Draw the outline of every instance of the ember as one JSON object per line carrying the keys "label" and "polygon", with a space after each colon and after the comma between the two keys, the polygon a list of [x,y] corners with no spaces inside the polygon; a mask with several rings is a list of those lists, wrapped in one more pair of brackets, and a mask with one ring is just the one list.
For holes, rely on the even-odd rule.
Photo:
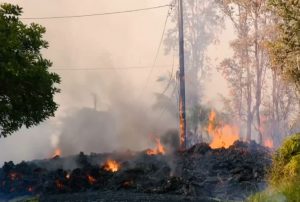
{"label": "ember", "polygon": [[157,155],[161,154],[160,155],[165,154],[165,152],[166,152],[164,147],[161,143],[159,138],[155,138],[156,146],[156,148],[154,149],[149,149],[145,152],[149,155]]}
{"label": "ember", "polygon": [[120,169],[120,165],[117,161],[113,160],[108,160],[104,163],[103,168],[105,170],[111,172],[116,172]]}
{"label": "ember", "polygon": [[10,173],[9,176],[11,181],[13,181],[17,179],[18,179],[18,174],[13,172],[14,173]]}
{"label": "ember", "polygon": [[56,187],[59,189],[63,189],[64,186],[60,180],[56,180],[55,183]]}
{"label": "ember", "polygon": [[[175,155],[173,169],[172,169],[167,161],[168,155],[151,157],[142,152],[132,156],[130,159],[124,159],[122,155],[114,154],[108,158],[106,154],[92,154],[89,156],[82,153],[76,156],[61,158],[56,161],[49,159],[39,161],[25,162],[16,165],[12,162],[5,163],[0,172],[0,196],[16,197],[21,196],[25,193],[29,194],[45,196],[60,194],[67,194],[88,192],[92,190],[107,191],[115,192],[120,189],[129,193],[144,193],[163,194],[181,196],[188,194],[199,193],[204,197],[215,197],[242,200],[254,191],[256,191],[259,184],[264,183],[264,178],[267,167],[271,161],[268,153],[268,149],[259,145],[254,142],[247,143],[241,142],[236,142],[227,149],[211,149],[208,144],[202,143],[194,146],[190,149],[183,152],[171,154]],[[66,170],[62,168],[66,161],[75,160],[80,163],[77,168],[69,169]],[[113,158],[121,158],[125,160],[122,163],[122,171],[120,162],[111,159]],[[103,166],[99,167],[100,162],[105,162]]]}
{"label": "ember", "polygon": [[89,175],[87,176],[89,184],[93,185],[94,184],[96,183],[96,180],[93,176]]}
{"label": "ember", "polygon": [[70,179],[70,173],[67,173],[65,177],[66,179]]}
{"label": "ember", "polygon": [[33,188],[31,187],[29,187],[28,190],[28,192],[33,192]]}
{"label": "ember", "polygon": [[225,125],[219,128],[215,125],[216,119],[216,113],[213,111],[212,111],[209,117],[208,133],[212,138],[212,140],[210,144],[211,148],[215,149],[218,148],[223,148],[221,147],[227,148],[232,145],[235,141],[239,140],[239,131],[238,127],[227,125]]}

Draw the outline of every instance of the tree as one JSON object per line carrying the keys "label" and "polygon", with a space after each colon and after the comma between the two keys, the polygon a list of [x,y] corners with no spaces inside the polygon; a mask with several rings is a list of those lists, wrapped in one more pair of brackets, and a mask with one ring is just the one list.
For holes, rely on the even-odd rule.
{"label": "tree", "polygon": [[220,4],[224,12],[230,19],[233,24],[238,37],[231,43],[234,53],[233,57],[224,60],[220,65],[220,69],[229,83],[229,87],[231,91],[231,99],[224,99],[226,108],[231,112],[233,116],[239,123],[241,128],[246,124],[246,140],[253,140],[253,132],[252,128],[254,128],[258,138],[259,143],[270,141],[277,147],[284,136],[290,134],[289,127],[289,122],[292,118],[299,107],[295,102],[295,96],[293,92],[293,87],[287,84],[279,74],[278,69],[274,63],[271,63],[268,51],[268,44],[273,42],[278,30],[274,28],[278,21],[276,16],[267,8],[267,0],[253,0],[249,1],[241,0],[220,0]]}
{"label": "tree", "polygon": [[[184,39],[185,43],[185,69],[186,91],[187,126],[189,131],[196,133],[197,127],[201,120],[195,120],[196,114],[202,112],[198,111],[193,111],[201,108],[201,99],[203,83],[209,71],[210,67],[206,62],[208,57],[205,53],[209,45],[215,42],[222,27],[223,20],[219,15],[219,9],[214,1],[188,0],[183,0]],[[178,17],[178,11],[175,9],[175,14],[172,20],[175,26],[168,30],[166,40],[165,39],[166,54],[169,54],[173,51],[178,49],[178,29],[177,25]]]}
{"label": "tree", "polygon": [[0,7],[0,92],[0,137],[6,137],[24,126],[28,128],[38,124],[53,115],[58,106],[53,100],[54,94],[60,91],[54,86],[60,82],[60,78],[56,73],[51,73],[47,70],[52,64],[50,61],[44,58],[41,53],[41,49],[49,47],[47,41],[43,40],[43,35],[46,31],[45,28],[37,24],[26,25],[21,22],[19,17],[22,13],[22,8],[16,5],[8,4],[1,4]]}
{"label": "tree", "polygon": [[269,4],[272,11],[279,17],[278,24],[278,29],[279,33],[276,40],[270,44],[270,51],[273,64],[282,72],[284,76],[294,83],[295,83],[298,88],[300,87],[300,0],[269,0]]}

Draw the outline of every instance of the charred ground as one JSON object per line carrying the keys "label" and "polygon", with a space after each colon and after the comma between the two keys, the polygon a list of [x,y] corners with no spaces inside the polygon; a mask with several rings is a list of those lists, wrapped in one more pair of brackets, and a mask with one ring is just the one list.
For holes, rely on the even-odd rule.
{"label": "charred ground", "polygon": [[[264,188],[266,171],[271,162],[269,150],[253,142],[245,143],[237,141],[227,149],[212,149],[206,144],[198,144],[184,152],[175,152],[171,154],[159,155],[148,155],[146,151],[142,152],[128,152],[105,154],[94,154],[86,155],[82,152],[78,155],[62,158],[58,156],[50,159],[27,162],[23,162],[16,165],[12,162],[5,163],[0,172],[0,196],[4,201],[17,197],[26,195],[39,196],[41,201],[121,201],[133,199],[129,201],[147,201],[151,200],[164,201],[188,200],[213,201],[217,199],[226,200],[243,200],[251,194]],[[108,159],[116,164],[108,165]]]}

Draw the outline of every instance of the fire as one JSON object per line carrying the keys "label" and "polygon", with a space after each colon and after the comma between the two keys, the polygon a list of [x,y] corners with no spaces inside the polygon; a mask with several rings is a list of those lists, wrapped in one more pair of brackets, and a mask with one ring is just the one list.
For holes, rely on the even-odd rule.
{"label": "fire", "polygon": [[221,147],[227,148],[233,144],[233,143],[239,139],[239,131],[238,127],[229,125],[225,125],[219,128],[216,127],[215,122],[216,118],[216,114],[213,110],[210,114],[209,119],[209,124],[207,130],[208,130],[208,134],[212,137],[212,140],[210,144],[211,148],[223,148]]}
{"label": "fire", "polygon": [[22,175],[20,173],[12,172],[10,173],[9,174],[9,179],[12,181],[18,180],[22,178]]}
{"label": "fire", "polygon": [[264,146],[269,148],[273,148],[273,141],[270,139],[266,139],[264,142]]}
{"label": "fire", "polygon": [[62,153],[60,149],[58,148],[56,148],[52,156],[52,158],[59,157],[60,157]]}
{"label": "fire", "polygon": [[164,147],[161,143],[159,138],[155,138],[156,146],[156,148],[154,149],[149,149],[145,152],[149,155],[152,155],[165,154],[166,152]]}
{"label": "fire", "polygon": [[93,176],[89,175],[86,177],[88,178],[88,182],[92,185],[96,183],[96,180]]}
{"label": "fire", "polygon": [[55,183],[57,188],[59,189],[63,189],[64,186],[60,180],[56,180]]}
{"label": "fire", "polygon": [[33,192],[33,188],[31,186],[29,187],[28,188],[28,192]]}
{"label": "fire", "polygon": [[106,161],[103,166],[104,170],[112,172],[117,172],[120,168],[121,167],[119,163],[117,161],[113,160],[110,160],[110,159]]}
{"label": "fire", "polygon": [[9,176],[10,180],[13,181],[17,179],[18,178],[18,174],[13,172],[14,173],[10,173]]}

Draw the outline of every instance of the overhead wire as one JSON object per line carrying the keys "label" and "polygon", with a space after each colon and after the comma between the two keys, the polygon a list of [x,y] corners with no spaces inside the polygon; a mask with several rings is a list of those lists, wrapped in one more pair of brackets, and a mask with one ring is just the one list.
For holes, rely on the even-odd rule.
{"label": "overhead wire", "polygon": [[[176,103],[178,106],[178,99],[179,95],[178,82],[176,81],[172,92],[171,95],[171,97],[173,97],[177,89],[178,94],[174,97],[176,97]],[[162,108],[156,120],[157,120],[157,122],[161,121],[161,119],[163,116],[166,110],[166,106],[162,107]]]}
{"label": "overhead wire", "polygon": [[174,68],[174,59],[175,57],[173,53],[173,55],[172,68],[170,76],[167,84],[163,91],[162,90],[161,95],[164,95],[167,91],[168,90],[173,78]]}
{"label": "overhead wire", "polygon": [[[162,44],[166,29],[166,26],[174,5],[170,4],[166,4],[166,5],[155,6],[151,7],[136,9],[120,11],[100,13],[87,14],[77,15],[53,16],[43,17],[23,17],[19,19],[24,20],[44,20],[59,19],[80,18],[98,16],[111,15],[128,13],[144,11],[158,9],[166,7],[169,7],[166,18],[165,19],[162,32],[157,50],[155,56],[152,66],[138,66],[116,67],[111,67],[113,68],[106,67],[80,68],[82,67],[74,68],[59,68],[61,67],[54,68],[50,68],[50,70],[57,71],[78,71],[101,70],[117,70],[140,69],[147,69],[151,68],[147,76],[145,84],[142,89],[142,94],[147,87],[151,76],[155,67],[164,67],[162,66],[156,66],[157,61]],[[166,87],[161,94],[163,95],[168,89],[172,80],[174,69],[174,55],[173,57],[173,61],[171,75],[170,73],[170,78]],[[174,89],[171,96],[173,96],[175,91],[176,91],[177,86],[177,82],[174,87]],[[165,111],[167,109],[164,107],[165,108],[161,111],[159,120]],[[169,66],[163,66],[166,67],[171,67]]]}
{"label": "overhead wire", "polygon": [[[78,67],[72,66],[73,67],[67,66],[55,66],[53,69],[53,67],[48,70],[57,71],[82,71],[105,70],[140,70],[152,68],[152,66],[133,66],[115,67],[86,67],[86,68],[82,66],[83,67],[76,66]],[[173,68],[173,65],[156,65],[158,66],[154,66],[154,68]]]}
{"label": "overhead wire", "polygon": [[145,11],[150,10],[158,9],[166,7],[170,7],[173,5],[167,4],[165,5],[163,5],[150,7],[135,9],[120,11],[111,12],[97,13],[88,14],[76,15],[55,16],[41,17],[23,17],[19,19],[26,20],[43,20],[60,19],[77,18],[90,17],[97,16],[112,15],[128,13]]}
{"label": "overhead wire", "polygon": [[166,29],[166,27],[168,20],[169,17],[173,8],[173,4],[168,10],[164,23],[162,32],[159,43],[158,47],[156,51],[156,52],[152,66],[152,67],[149,72],[146,78],[146,80],[144,86],[142,88],[141,93],[139,97],[141,97],[147,87],[151,76],[153,72],[154,66],[156,65],[159,54],[164,37]]}

